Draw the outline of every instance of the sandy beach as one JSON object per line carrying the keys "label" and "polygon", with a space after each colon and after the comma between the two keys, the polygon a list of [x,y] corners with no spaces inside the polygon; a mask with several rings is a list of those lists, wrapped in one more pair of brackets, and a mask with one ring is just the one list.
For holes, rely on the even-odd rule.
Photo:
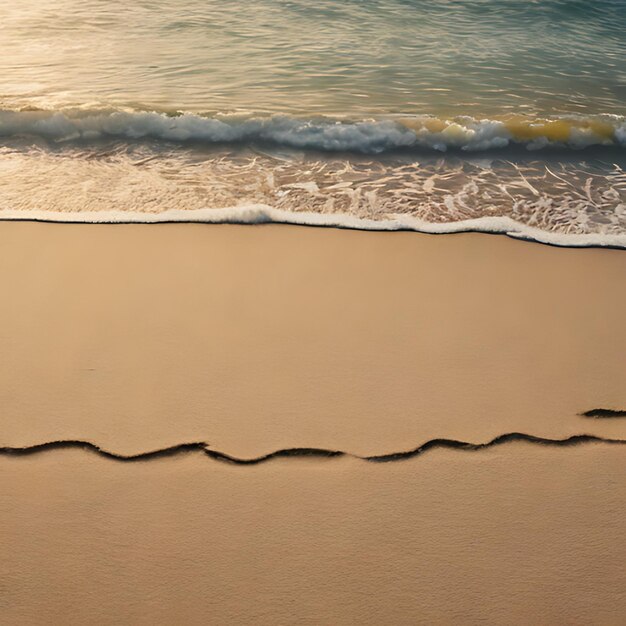
{"label": "sandy beach", "polygon": [[[580,414],[593,409],[626,410],[625,334],[626,260],[622,250],[562,249],[478,233],[440,236],[294,227],[181,224],[147,225],[81,225],[4,222],[0,224],[0,275],[6,296],[0,311],[0,444],[2,552],[0,606],[10,624],[222,623],[393,624],[619,624],[626,610],[624,503],[626,446],[602,440],[626,439],[626,419],[618,417],[590,418]],[[45,449],[23,456],[6,451],[58,441],[84,441],[122,457],[194,442],[243,460],[290,448],[317,448],[363,456],[407,451],[440,438],[480,444],[512,432],[556,441],[584,434],[598,439],[552,445],[512,440],[490,448],[473,450],[431,449],[412,459],[378,464],[355,458],[276,458],[247,468],[218,461],[197,448],[165,458],[124,462],[99,457],[90,449]]]}
{"label": "sandy beach", "polygon": [[511,431],[558,439],[583,433],[610,438],[626,437],[625,420],[581,418],[580,413],[597,408],[626,409],[626,370],[624,366],[626,303],[626,263],[622,250],[560,249],[494,236],[475,234],[432,236],[413,233],[374,233],[271,225],[261,226],[177,224],[151,225],[72,225],[0,222],[0,277],[7,296],[0,311],[2,354],[0,365],[1,445],[19,447],[57,440],[86,440],[119,454],[133,454],[189,442],[207,442],[213,449],[246,459],[287,447],[314,447],[370,455],[410,450],[435,437],[482,443]]}
{"label": "sandy beach", "polygon": [[595,444],[572,448],[543,448],[515,442],[502,449],[465,453],[441,450],[416,459],[380,465],[349,459],[283,459],[248,468],[224,464],[193,454],[176,458],[129,464],[100,459],[81,451],[51,451],[28,459],[0,458],[2,547],[0,604],[7,624],[285,624],[595,624],[605,626],[622,624],[626,605],[626,534],[624,518],[626,455],[623,447]]}
{"label": "sandy beach", "polygon": [[343,0],[176,1],[28,0],[0,5],[0,626],[625,626],[626,617],[626,67],[623,63],[626,22],[624,2]]}

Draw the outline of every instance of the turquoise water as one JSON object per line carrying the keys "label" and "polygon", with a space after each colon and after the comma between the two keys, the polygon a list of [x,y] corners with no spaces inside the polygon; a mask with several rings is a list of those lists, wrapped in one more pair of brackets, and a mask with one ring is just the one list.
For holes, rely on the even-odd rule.
{"label": "turquoise water", "polygon": [[625,0],[430,0],[301,1],[253,0],[245,2],[185,1],[24,0],[0,5],[0,211],[52,210],[78,212],[190,210],[258,205],[289,212],[341,215],[381,222],[403,216],[438,223],[501,217],[549,232],[614,236],[626,234],[626,36]]}

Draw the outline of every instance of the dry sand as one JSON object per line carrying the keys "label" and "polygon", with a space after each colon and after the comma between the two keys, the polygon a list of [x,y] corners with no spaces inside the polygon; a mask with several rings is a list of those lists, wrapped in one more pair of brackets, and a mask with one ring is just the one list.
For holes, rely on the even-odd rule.
{"label": "dry sand", "polygon": [[104,460],[81,451],[47,452],[27,459],[0,458],[1,622],[12,625],[157,624],[257,624],[270,625],[419,624],[622,625],[626,609],[626,482],[626,454],[623,447],[597,443],[575,448],[546,448],[515,442],[503,448],[474,452],[434,451],[416,459],[380,465],[352,459],[309,460],[285,459],[250,467],[228,465],[196,455],[133,464]]}
{"label": "dry sand", "polygon": [[512,430],[557,439],[584,432],[607,437],[626,437],[626,420],[589,420],[578,414],[593,408],[626,409],[626,253],[620,250],[562,249],[480,234],[434,236],[411,233],[372,233],[284,226],[152,225],[73,225],[0,222],[0,280],[5,296],[0,312],[0,445],[20,446],[58,439],[83,439],[124,455],[199,440],[234,456],[251,457],[285,447],[308,446],[342,450],[365,455],[407,450],[437,436],[481,443]]}
{"label": "dry sand", "polygon": [[[626,255],[623,251],[559,249],[487,235],[426,236],[413,233],[373,233],[278,226],[126,225],[66,225],[0,222],[0,276],[4,297],[0,312],[0,446],[20,447],[60,440],[84,440],[123,455],[196,441],[244,459],[291,447],[316,447],[365,455],[407,450],[438,437],[482,443],[511,431],[558,439],[584,433],[604,438],[626,439],[625,418],[589,419],[578,414],[593,408],[626,409]],[[351,458],[282,458],[247,467],[218,462],[197,451],[141,462],[112,461],[85,450],[48,450],[21,457],[0,454],[0,611],[7,624],[487,624],[621,624],[626,613],[626,446],[602,442],[560,447],[515,442],[473,451],[435,449],[413,459],[382,464]]]}

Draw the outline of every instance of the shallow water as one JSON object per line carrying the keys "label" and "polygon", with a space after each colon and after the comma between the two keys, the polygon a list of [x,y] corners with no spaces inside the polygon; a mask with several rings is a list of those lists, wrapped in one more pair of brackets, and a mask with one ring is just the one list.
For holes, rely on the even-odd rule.
{"label": "shallow water", "polygon": [[441,223],[496,215],[560,234],[626,235],[626,118],[626,3],[622,0],[438,0],[294,1],[260,0],[227,3],[203,0],[126,2],[97,0],[25,1],[0,5],[0,210],[110,211],[129,210],[148,212],[262,205],[276,209],[383,220],[399,214]]}
{"label": "shallow water", "polygon": [[151,107],[199,112],[234,111],[344,115],[369,115],[382,113],[496,116],[509,112],[548,115],[563,113],[623,113],[626,102],[626,70],[625,55],[626,5],[622,0],[347,0],[250,0],[246,2],[147,0],[130,3],[111,0],[24,0],[0,6],[2,93],[4,103],[58,106],[90,104]]}

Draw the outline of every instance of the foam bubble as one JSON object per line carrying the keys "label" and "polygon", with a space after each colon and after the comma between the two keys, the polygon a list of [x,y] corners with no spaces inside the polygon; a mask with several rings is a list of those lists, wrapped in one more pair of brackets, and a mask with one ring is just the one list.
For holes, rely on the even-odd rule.
{"label": "foam bubble", "polygon": [[489,158],[464,155],[398,155],[381,159],[355,155],[324,155],[284,149],[248,148],[210,149],[150,142],[129,146],[123,139],[87,146],[70,142],[52,146],[16,138],[0,148],[0,219],[44,219],[56,221],[191,221],[252,223],[270,221],[381,230],[408,229],[426,232],[455,232],[468,229],[511,234],[559,245],[599,245],[622,246],[626,231],[626,176],[623,159],[559,158],[516,157],[491,154]]}

